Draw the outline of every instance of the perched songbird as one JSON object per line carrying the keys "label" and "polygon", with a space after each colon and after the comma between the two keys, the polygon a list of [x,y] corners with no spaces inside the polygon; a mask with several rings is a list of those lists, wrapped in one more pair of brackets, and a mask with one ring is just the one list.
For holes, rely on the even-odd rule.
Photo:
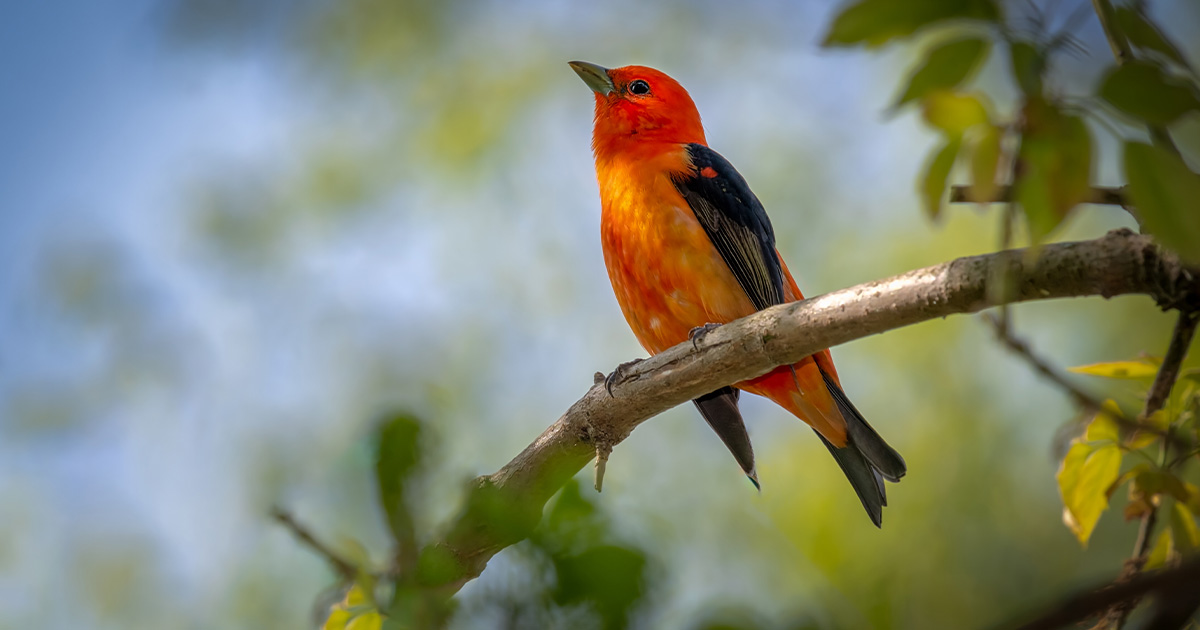
{"label": "perched songbird", "polygon": [[[593,149],[602,206],[601,233],[605,262],[620,308],[640,343],[653,355],[716,326],[771,306],[804,298],[776,249],[772,227],[764,208],[732,164],[708,147],[698,111],[689,94],[674,80],[658,70],[637,66],[608,69],[584,61],[569,64],[595,93]],[[843,392],[828,349],[793,364],[782,366],[767,374],[713,392],[694,401],[706,420],[727,446],[747,476],[758,486],[751,444],[737,405],[739,390],[767,397],[810,425],[822,439],[850,481],[873,522],[879,526],[886,498],[883,480],[897,481],[907,472],[903,458],[870,427]]]}

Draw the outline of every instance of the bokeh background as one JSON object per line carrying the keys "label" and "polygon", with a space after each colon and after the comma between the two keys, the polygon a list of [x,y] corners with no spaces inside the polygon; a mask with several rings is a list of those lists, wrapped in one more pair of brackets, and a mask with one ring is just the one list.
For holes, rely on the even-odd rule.
{"label": "bokeh background", "polygon": [[[0,28],[0,628],[310,628],[319,594],[334,580],[326,565],[266,517],[276,502],[329,538],[355,537],[382,560],[388,545],[371,483],[370,429],[380,413],[399,408],[419,414],[436,433],[436,453],[416,515],[426,536],[455,512],[465,480],[503,465],[591,386],[592,374],[644,353],[627,330],[608,285],[598,240],[599,205],[590,154],[591,94],[565,64],[570,60],[658,66],[688,86],[704,117],[710,143],[737,165],[770,211],[783,255],[806,293],[817,294],[999,246],[999,211],[955,206],[935,225],[922,216],[914,183],[934,138],[914,113],[885,114],[923,43],[919,38],[875,54],[819,48],[834,2],[513,2],[130,0],[119,2],[8,3]],[[760,458],[763,491],[756,493],[690,405],[646,423],[614,451],[602,495],[584,489],[621,537],[648,553],[651,577],[632,617],[637,628],[691,628],[723,618],[770,627],[922,628],[987,626],[1115,572],[1131,547],[1135,527],[1108,513],[1085,551],[1063,525],[1054,476],[1071,407],[1065,397],[998,346],[980,320],[960,316],[862,340],[834,350],[850,396],[911,465],[909,477],[891,489],[883,531],[875,531],[825,449],[806,427],[760,399],[742,403]],[[1142,297],[1030,304],[1013,310],[1017,330],[1059,366],[1163,353],[1172,321]],[[1065,92],[1088,91],[1112,59],[1094,14],[1071,26],[1083,49],[1061,58],[1052,75]],[[509,550],[462,592],[457,627],[498,627],[487,601],[521,579],[520,550]],[[1200,7],[1186,0],[1162,0],[1149,9],[1191,59],[1200,59]],[[1088,238],[1132,223],[1121,209],[1085,206],[1054,238]],[[977,81],[1003,113],[1015,97],[995,54]],[[1097,182],[1119,184],[1111,134],[1093,127],[1102,155]],[[1196,158],[1200,126],[1191,120],[1175,129],[1184,153]],[[1086,0],[1035,3],[1060,25]],[[1100,394],[1132,398],[1108,384],[1080,381]],[[1017,25],[1034,2],[1007,5]]]}

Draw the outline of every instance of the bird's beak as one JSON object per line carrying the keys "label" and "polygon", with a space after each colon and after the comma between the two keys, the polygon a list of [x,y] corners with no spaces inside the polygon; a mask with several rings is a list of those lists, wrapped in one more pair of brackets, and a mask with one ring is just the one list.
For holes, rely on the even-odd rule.
{"label": "bird's beak", "polygon": [[568,64],[592,90],[598,94],[603,95],[607,95],[615,91],[615,87],[611,79],[608,75],[608,69],[592,63],[580,61],[572,61]]}

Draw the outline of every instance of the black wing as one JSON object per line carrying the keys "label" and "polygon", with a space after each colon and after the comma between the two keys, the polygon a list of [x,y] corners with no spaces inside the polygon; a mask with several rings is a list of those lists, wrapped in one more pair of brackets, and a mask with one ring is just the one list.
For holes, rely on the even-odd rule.
{"label": "black wing", "polygon": [[784,302],[782,271],[776,252],[773,230],[764,208],[741,176],[725,158],[708,147],[697,144],[690,144],[686,147],[694,167],[691,171],[674,179],[674,183],[756,309],[760,310]]}

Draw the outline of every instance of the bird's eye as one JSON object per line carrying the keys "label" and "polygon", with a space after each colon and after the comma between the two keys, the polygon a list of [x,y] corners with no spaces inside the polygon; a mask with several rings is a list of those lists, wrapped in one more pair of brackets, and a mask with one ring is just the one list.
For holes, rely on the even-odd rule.
{"label": "bird's eye", "polygon": [[629,84],[628,89],[630,93],[637,95],[642,95],[650,93],[650,87],[646,81],[642,80],[635,80]]}

